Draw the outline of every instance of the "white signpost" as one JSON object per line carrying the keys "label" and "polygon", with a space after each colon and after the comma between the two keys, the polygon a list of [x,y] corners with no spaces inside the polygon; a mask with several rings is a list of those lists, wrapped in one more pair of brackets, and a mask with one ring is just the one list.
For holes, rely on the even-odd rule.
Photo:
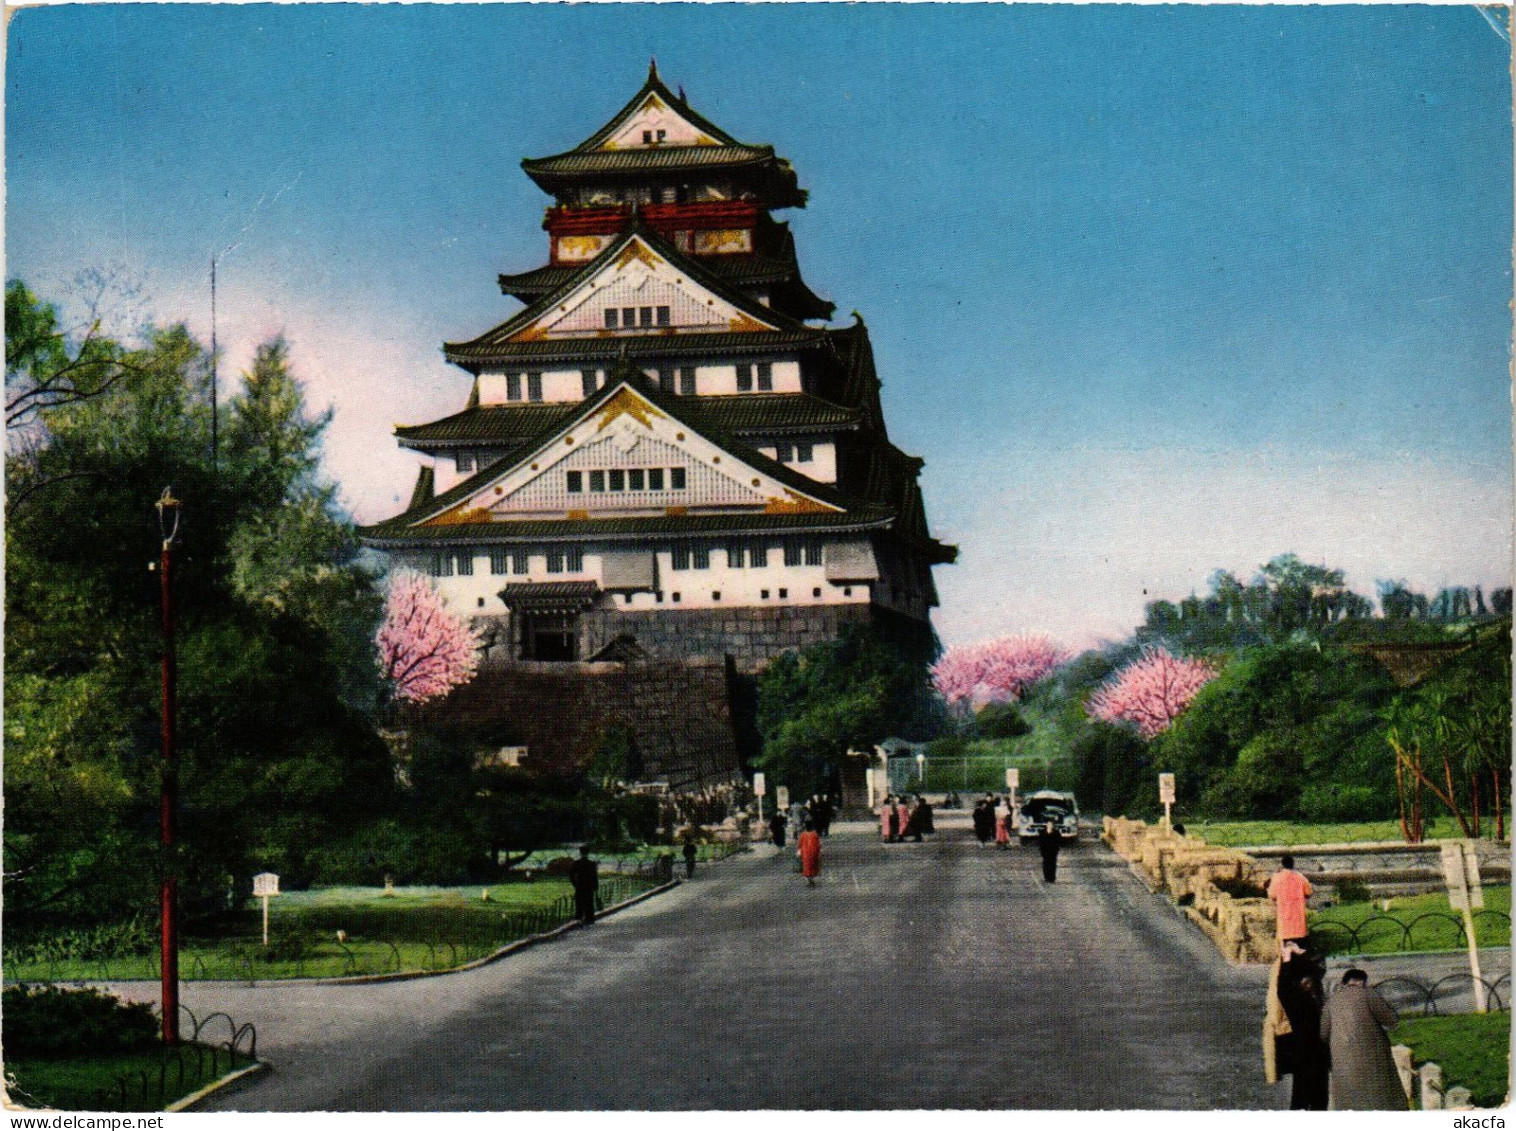
{"label": "white signpost", "polygon": [[755,772],[753,782],[753,792],[758,801],[758,818],[761,826],[763,818],[763,799],[766,793],[766,787],[765,776],[763,772]]}
{"label": "white signpost", "polygon": [[875,768],[871,766],[865,768],[865,781],[868,800],[868,805],[871,810],[875,808],[876,804],[876,795]]}
{"label": "white signpost", "polygon": [[278,875],[273,873],[263,873],[253,876],[253,895],[262,899],[263,922],[262,936],[264,948],[269,945],[269,901],[270,897],[280,894]]}
{"label": "white signpost", "polygon": [[1009,805],[1013,821],[1018,815],[1019,807],[1017,797],[1017,792],[1019,785],[1019,767],[1006,767],[1005,772],[1005,785],[1009,792]]}
{"label": "white signpost", "polygon": [[1441,861],[1451,908],[1462,912],[1473,981],[1476,1010],[1481,1013],[1488,1012],[1487,994],[1483,983],[1473,920],[1473,911],[1484,907],[1484,903],[1477,855],[1473,842],[1465,840],[1443,842],[1441,846]]}
{"label": "white signpost", "polygon": [[789,790],[787,786],[782,785],[777,787],[776,792],[776,803],[778,811],[783,811],[788,809],[790,804]]}
{"label": "white signpost", "polygon": [[1175,799],[1176,788],[1175,783],[1175,775],[1171,773],[1159,773],[1158,778],[1160,800],[1164,807],[1164,825],[1166,829],[1172,827],[1171,812]]}

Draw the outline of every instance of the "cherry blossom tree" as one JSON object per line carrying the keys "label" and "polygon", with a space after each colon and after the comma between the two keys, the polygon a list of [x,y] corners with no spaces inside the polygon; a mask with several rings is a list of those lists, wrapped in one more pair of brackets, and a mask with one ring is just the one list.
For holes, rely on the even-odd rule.
{"label": "cherry blossom tree", "polygon": [[416,572],[402,571],[392,575],[387,598],[386,615],[376,637],[381,675],[391,686],[396,699],[419,703],[442,696],[473,678],[477,669],[480,646],[478,634],[464,619],[448,611],[429,580]]}
{"label": "cherry blossom tree", "polygon": [[932,668],[932,676],[937,690],[950,705],[966,701],[978,707],[993,702],[1018,701],[1030,686],[1049,674],[1068,660],[1069,654],[1048,636],[1035,634],[1022,634],[949,649]]}
{"label": "cherry blossom tree", "polygon": [[1090,697],[1086,709],[1090,717],[1115,724],[1132,723],[1144,739],[1151,739],[1169,728],[1177,717],[1184,712],[1204,685],[1216,676],[1216,669],[1206,660],[1177,657],[1160,647],[1146,648],[1141,656],[1118,671]]}

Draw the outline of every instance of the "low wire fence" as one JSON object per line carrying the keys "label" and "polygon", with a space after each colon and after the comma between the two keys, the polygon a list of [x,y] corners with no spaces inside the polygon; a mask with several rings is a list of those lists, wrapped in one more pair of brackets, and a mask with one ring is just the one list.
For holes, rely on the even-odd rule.
{"label": "low wire fence", "polygon": [[[539,906],[503,911],[493,921],[474,915],[458,918],[447,931],[422,938],[381,937],[377,932],[334,932],[285,927],[273,933],[266,948],[259,937],[185,938],[180,953],[180,977],[184,980],[259,981],[310,978],[333,978],[446,971],[485,958],[511,943],[557,929],[575,918],[575,900],[571,893]],[[112,981],[157,980],[161,975],[160,955],[155,951],[140,954],[86,959],[18,954],[6,957],[3,974],[5,982]],[[603,910],[649,890],[673,877],[673,857],[664,856],[648,861],[637,871],[602,877],[597,892],[597,907]]]}
{"label": "low wire fence", "polygon": [[1504,1012],[1510,1010],[1511,978],[1509,972],[1494,979],[1476,979],[1471,973],[1457,972],[1435,979],[1420,978],[1409,975],[1394,975],[1372,982],[1373,988],[1403,1016],[1446,1016],[1474,1013],[1477,1008],[1476,986],[1482,986],[1488,1010],[1492,1012]]}
{"label": "low wire fence", "polygon": [[15,1077],[14,1068],[7,1074],[6,1088],[13,1102],[29,1107],[95,1111],[157,1111],[240,1068],[257,1062],[257,1032],[252,1023],[239,1024],[223,1011],[199,1018],[181,1003],[181,1045],[159,1048],[135,1058],[130,1068],[113,1074],[109,1083],[88,1088],[52,1082],[43,1076],[36,1082]]}
{"label": "low wire fence", "polygon": [[[1323,954],[1360,954],[1452,950],[1468,947],[1468,936],[1462,916],[1432,910],[1404,920],[1385,914],[1376,914],[1355,923],[1314,916],[1310,922],[1310,938],[1314,949]],[[1473,913],[1475,940],[1480,946],[1510,946],[1511,916],[1499,910],[1487,909]]]}

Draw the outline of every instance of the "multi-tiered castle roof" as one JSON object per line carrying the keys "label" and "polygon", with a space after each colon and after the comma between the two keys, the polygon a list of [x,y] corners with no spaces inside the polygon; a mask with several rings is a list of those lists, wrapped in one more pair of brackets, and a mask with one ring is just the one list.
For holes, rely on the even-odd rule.
{"label": "multi-tiered castle roof", "polygon": [[[667,618],[760,609],[852,606],[889,612],[925,626],[935,595],[929,568],[956,555],[929,533],[917,479],[922,463],[889,441],[866,327],[826,325],[834,306],[806,286],[791,231],[770,213],[806,204],[793,169],[768,146],[744,144],[714,125],[662,82],[654,65],[641,89],[607,124],[569,152],[522,162],[527,175],[556,199],[543,220],[551,251],[546,265],[498,278],[503,292],[526,303],[518,313],[477,337],[444,345],[447,359],[474,377],[466,408],[439,421],[396,429],[398,441],[426,460],[407,510],[363,531],[365,541],[432,572],[449,600],[474,615],[506,618],[515,659],[584,659],[612,638],[666,640]],[[749,650],[750,667],[787,643]],[[595,612],[594,634],[576,618]]]}

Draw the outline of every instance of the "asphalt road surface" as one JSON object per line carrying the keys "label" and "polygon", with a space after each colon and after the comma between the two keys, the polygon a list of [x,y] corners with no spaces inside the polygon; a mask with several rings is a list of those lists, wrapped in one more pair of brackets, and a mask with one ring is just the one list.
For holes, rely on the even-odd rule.
{"label": "asphalt road surface", "polygon": [[466,974],[368,986],[186,984],[185,1003],[202,1015],[212,1007],[257,1024],[260,1052],[274,1070],[211,1104],[207,1110],[960,1109],[1202,1109],[1287,1107],[1287,1086],[1263,1083],[1258,1054],[1265,971],[1230,969],[1202,936],[1133,878],[1125,864],[1094,840],[1064,852],[1057,885],[1043,884],[1036,849],[982,850],[956,821],[926,844],[884,845],[863,825],[841,826],[826,843],[820,886],[811,890],[792,869],[793,856],[766,849],[702,869],[693,882],[555,941]]}

